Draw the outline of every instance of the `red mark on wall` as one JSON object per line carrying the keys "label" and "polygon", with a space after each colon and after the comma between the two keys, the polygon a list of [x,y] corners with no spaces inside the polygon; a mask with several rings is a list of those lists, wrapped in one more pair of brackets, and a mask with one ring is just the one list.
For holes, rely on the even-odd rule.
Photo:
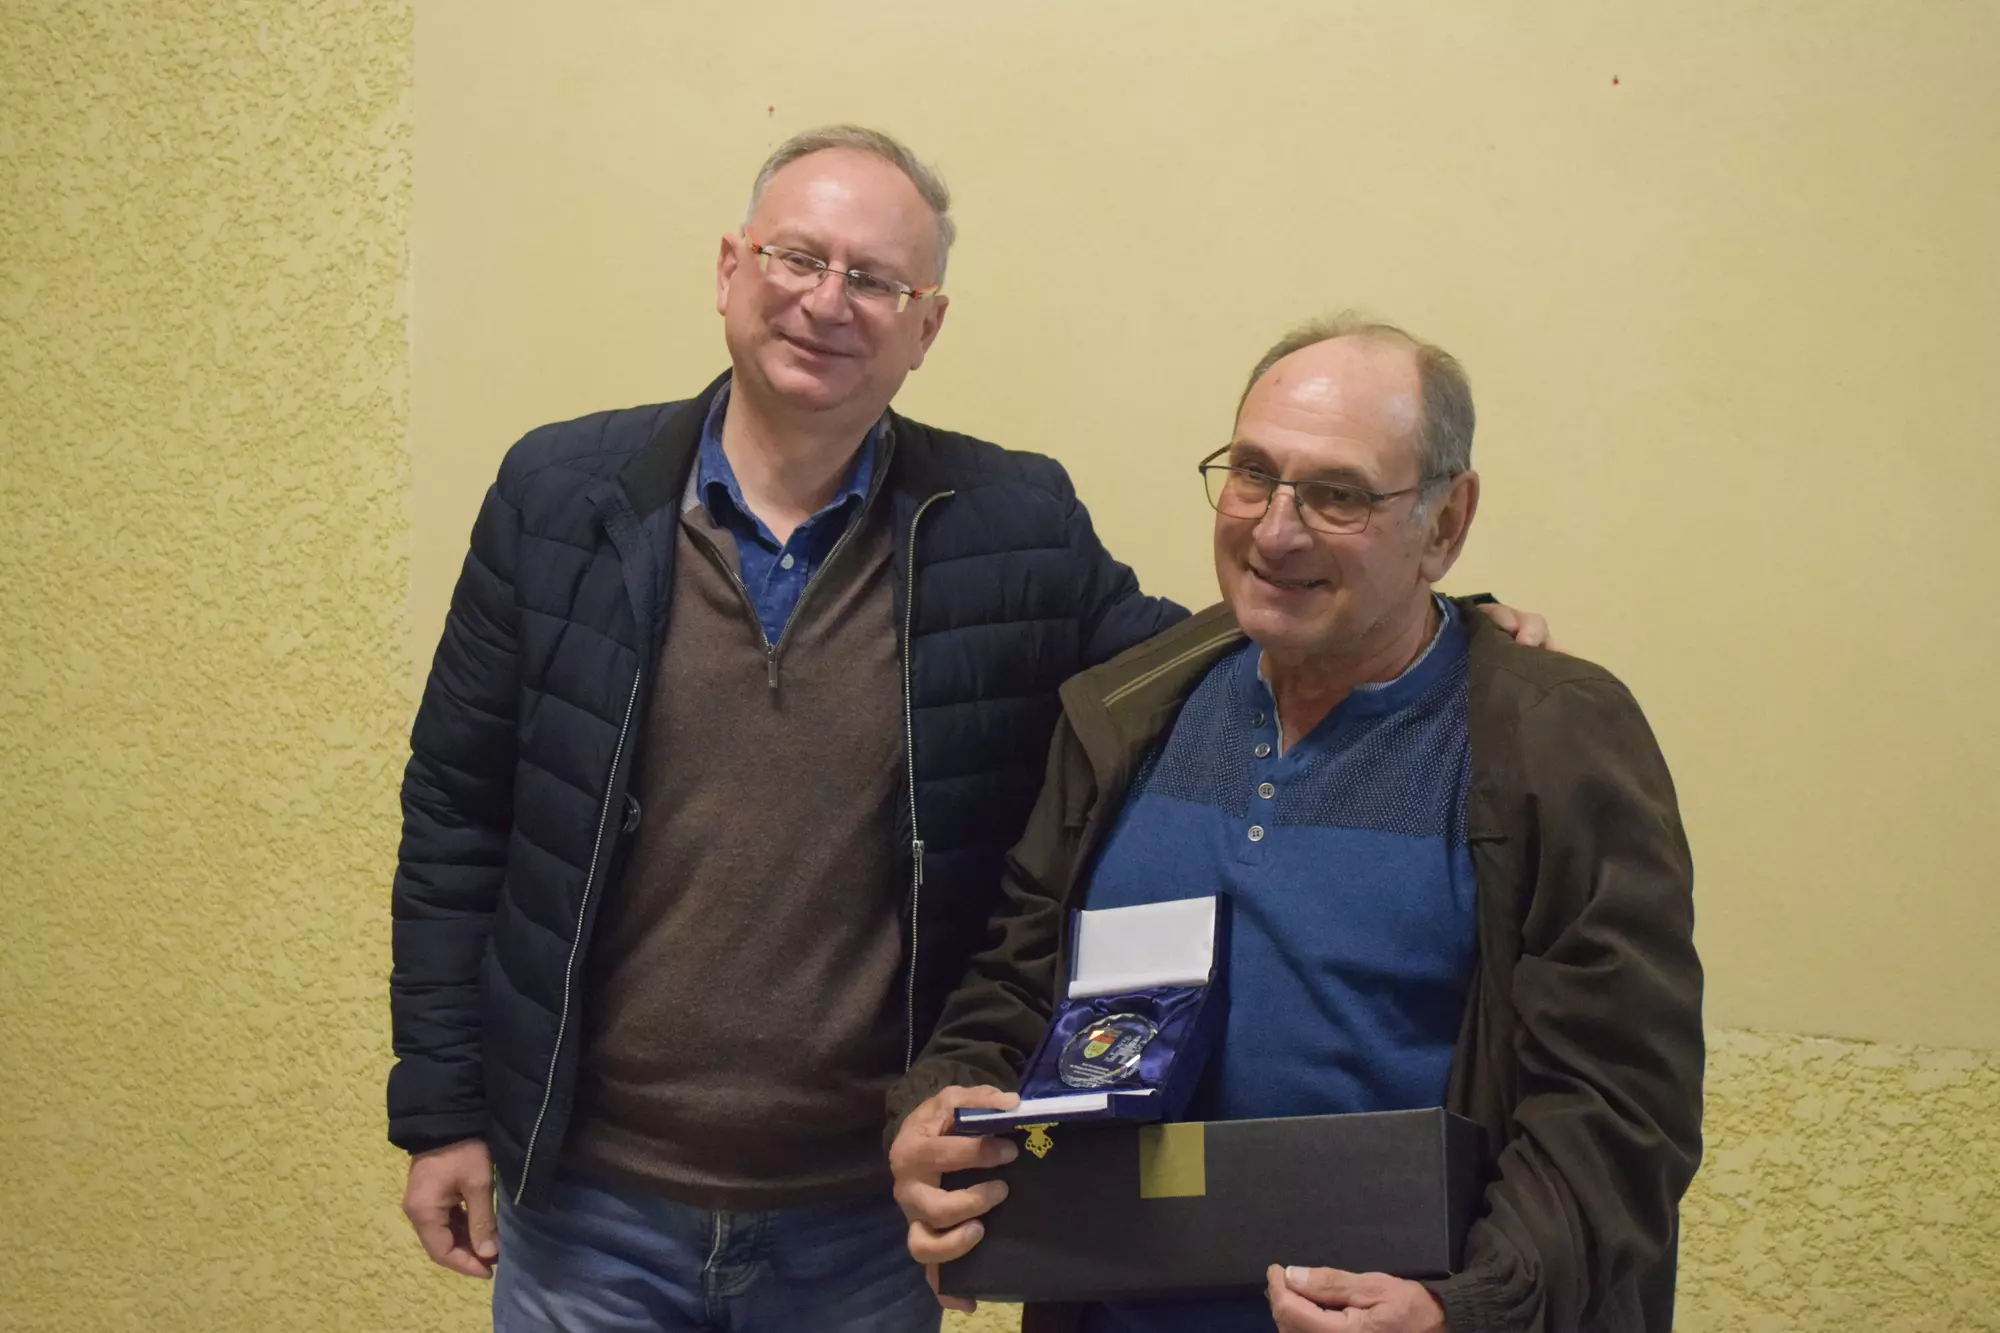
{"label": "red mark on wall", "polygon": [[1611,81],[1613,86],[1619,86],[1621,80],[1616,76],[1614,76]]}
{"label": "red mark on wall", "polygon": [[767,116],[774,115],[775,110],[774,106],[767,106]]}

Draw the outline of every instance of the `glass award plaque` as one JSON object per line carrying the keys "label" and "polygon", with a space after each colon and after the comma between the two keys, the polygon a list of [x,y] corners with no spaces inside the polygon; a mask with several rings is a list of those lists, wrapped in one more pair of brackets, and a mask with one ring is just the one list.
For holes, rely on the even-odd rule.
{"label": "glass award plaque", "polygon": [[1069,1040],[1058,1059],[1058,1076],[1065,1086],[1081,1090],[1098,1089],[1129,1081],[1137,1074],[1145,1048],[1159,1032],[1157,1024],[1139,1013],[1125,1012],[1108,1015],[1088,1025]]}

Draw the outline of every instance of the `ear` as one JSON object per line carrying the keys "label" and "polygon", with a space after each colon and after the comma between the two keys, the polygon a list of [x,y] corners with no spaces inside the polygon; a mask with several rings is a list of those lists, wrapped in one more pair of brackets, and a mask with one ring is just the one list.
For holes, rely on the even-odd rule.
{"label": "ear", "polygon": [[928,308],[923,312],[918,341],[913,360],[909,368],[913,371],[921,367],[931,346],[942,328],[950,298],[941,292],[927,299]]}
{"label": "ear", "polygon": [[717,314],[726,314],[730,285],[738,269],[743,253],[737,235],[725,234],[721,239],[717,270]]}
{"label": "ear", "polygon": [[1453,478],[1449,490],[1428,516],[1421,567],[1423,579],[1432,584],[1438,583],[1456,562],[1466,542],[1479,503],[1480,485],[1478,474],[1469,470]]}

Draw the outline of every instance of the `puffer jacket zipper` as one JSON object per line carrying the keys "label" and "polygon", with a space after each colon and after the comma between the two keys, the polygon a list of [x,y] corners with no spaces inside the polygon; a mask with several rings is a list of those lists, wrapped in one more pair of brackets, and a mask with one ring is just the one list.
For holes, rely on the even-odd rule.
{"label": "puffer jacket zipper", "polygon": [[904,1067],[906,1073],[914,1060],[915,1012],[921,893],[924,881],[925,845],[919,828],[913,713],[913,633],[916,590],[916,545],[918,529],[925,512],[938,501],[951,497],[956,491],[940,491],[924,500],[913,514],[908,539],[902,644],[903,706],[905,729],[905,763],[910,819],[912,870],[909,909],[909,954],[906,979],[906,1049]]}
{"label": "puffer jacket zipper", "polygon": [[636,670],[607,779],[592,854],[579,903],[577,921],[565,969],[559,1020],[540,1106],[524,1152],[522,1168],[514,1202],[518,1205],[525,1196],[532,1172],[537,1142],[551,1102],[571,1008],[577,960],[583,944],[584,925],[602,861],[606,832],[618,776],[645,674],[643,667]]}

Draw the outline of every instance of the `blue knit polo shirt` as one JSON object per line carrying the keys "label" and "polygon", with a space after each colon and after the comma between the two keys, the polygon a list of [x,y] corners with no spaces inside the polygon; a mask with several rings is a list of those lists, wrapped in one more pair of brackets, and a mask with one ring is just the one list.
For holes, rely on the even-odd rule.
{"label": "blue knit polo shirt", "polygon": [[[1291,749],[1279,755],[1276,711],[1253,644],[1219,660],[1191,695],[1168,738],[1143,766],[1092,875],[1086,898],[1093,910],[1225,892],[1233,899],[1227,1030],[1191,1114],[1203,1119],[1236,1119],[1421,1108],[1442,1105],[1474,958],[1475,881],[1465,833],[1470,772],[1465,635],[1455,605],[1440,601],[1443,623],[1425,654],[1393,682],[1357,689]],[[1226,1301],[1122,1303],[1091,1312],[1091,1333],[1214,1333],[1271,1327],[1266,1301],[1259,1296]]]}

